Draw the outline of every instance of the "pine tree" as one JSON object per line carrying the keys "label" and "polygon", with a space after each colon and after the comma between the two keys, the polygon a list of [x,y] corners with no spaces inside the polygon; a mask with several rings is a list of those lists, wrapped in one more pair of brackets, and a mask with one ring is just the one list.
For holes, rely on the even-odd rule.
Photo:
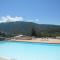
{"label": "pine tree", "polygon": [[37,37],[37,36],[36,32],[34,28],[32,28],[31,36],[33,36]]}

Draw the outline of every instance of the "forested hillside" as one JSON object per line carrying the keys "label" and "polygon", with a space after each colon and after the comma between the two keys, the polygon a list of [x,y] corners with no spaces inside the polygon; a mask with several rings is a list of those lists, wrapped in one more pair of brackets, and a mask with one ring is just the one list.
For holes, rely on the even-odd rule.
{"label": "forested hillside", "polygon": [[[60,36],[60,26],[58,25],[52,25],[42,24],[38,24],[30,22],[27,22],[20,21],[16,22],[12,22],[0,23],[0,32],[4,32],[6,34],[21,34],[30,35],[31,36],[33,32],[37,35],[36,36],[40,37],[43,36]],[[33,31],[32,32],[32,30],[33,30]],[[33,35],[34,35],[34,34],[33,33]]]}

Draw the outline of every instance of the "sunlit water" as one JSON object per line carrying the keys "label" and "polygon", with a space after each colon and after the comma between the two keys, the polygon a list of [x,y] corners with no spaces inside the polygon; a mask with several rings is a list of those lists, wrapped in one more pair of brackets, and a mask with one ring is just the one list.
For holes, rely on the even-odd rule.
{"label": "sunlit water", "polygon": [[4,42],[6,41],[2,42],[1,40],[0,45],[0,57],[4,57],[15,58],[17,60],[60,60],[60,44],[50,44],[38,43],[34,43],[20,42]]}

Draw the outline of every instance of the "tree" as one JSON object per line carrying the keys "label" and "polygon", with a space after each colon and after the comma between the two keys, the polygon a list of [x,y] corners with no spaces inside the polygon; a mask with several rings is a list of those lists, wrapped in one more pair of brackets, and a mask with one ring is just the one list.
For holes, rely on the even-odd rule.
{"label": "tree", "polygon": [[37,36],[36,32],[34,28],[32,28],[31,36],[33,36],[37,37]]}

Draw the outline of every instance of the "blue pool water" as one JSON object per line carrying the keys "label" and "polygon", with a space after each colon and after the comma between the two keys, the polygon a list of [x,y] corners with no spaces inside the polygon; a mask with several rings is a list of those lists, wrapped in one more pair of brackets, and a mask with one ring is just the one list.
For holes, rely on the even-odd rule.
{"label": "blue pool water", "polygon": [[0,42],[0,57],[4,57],[15,58],[17,60],[60,60],[60,44],[49,44],[37,43],[33,43],[19,42],[7,42],[3,41],[5,42]]}

